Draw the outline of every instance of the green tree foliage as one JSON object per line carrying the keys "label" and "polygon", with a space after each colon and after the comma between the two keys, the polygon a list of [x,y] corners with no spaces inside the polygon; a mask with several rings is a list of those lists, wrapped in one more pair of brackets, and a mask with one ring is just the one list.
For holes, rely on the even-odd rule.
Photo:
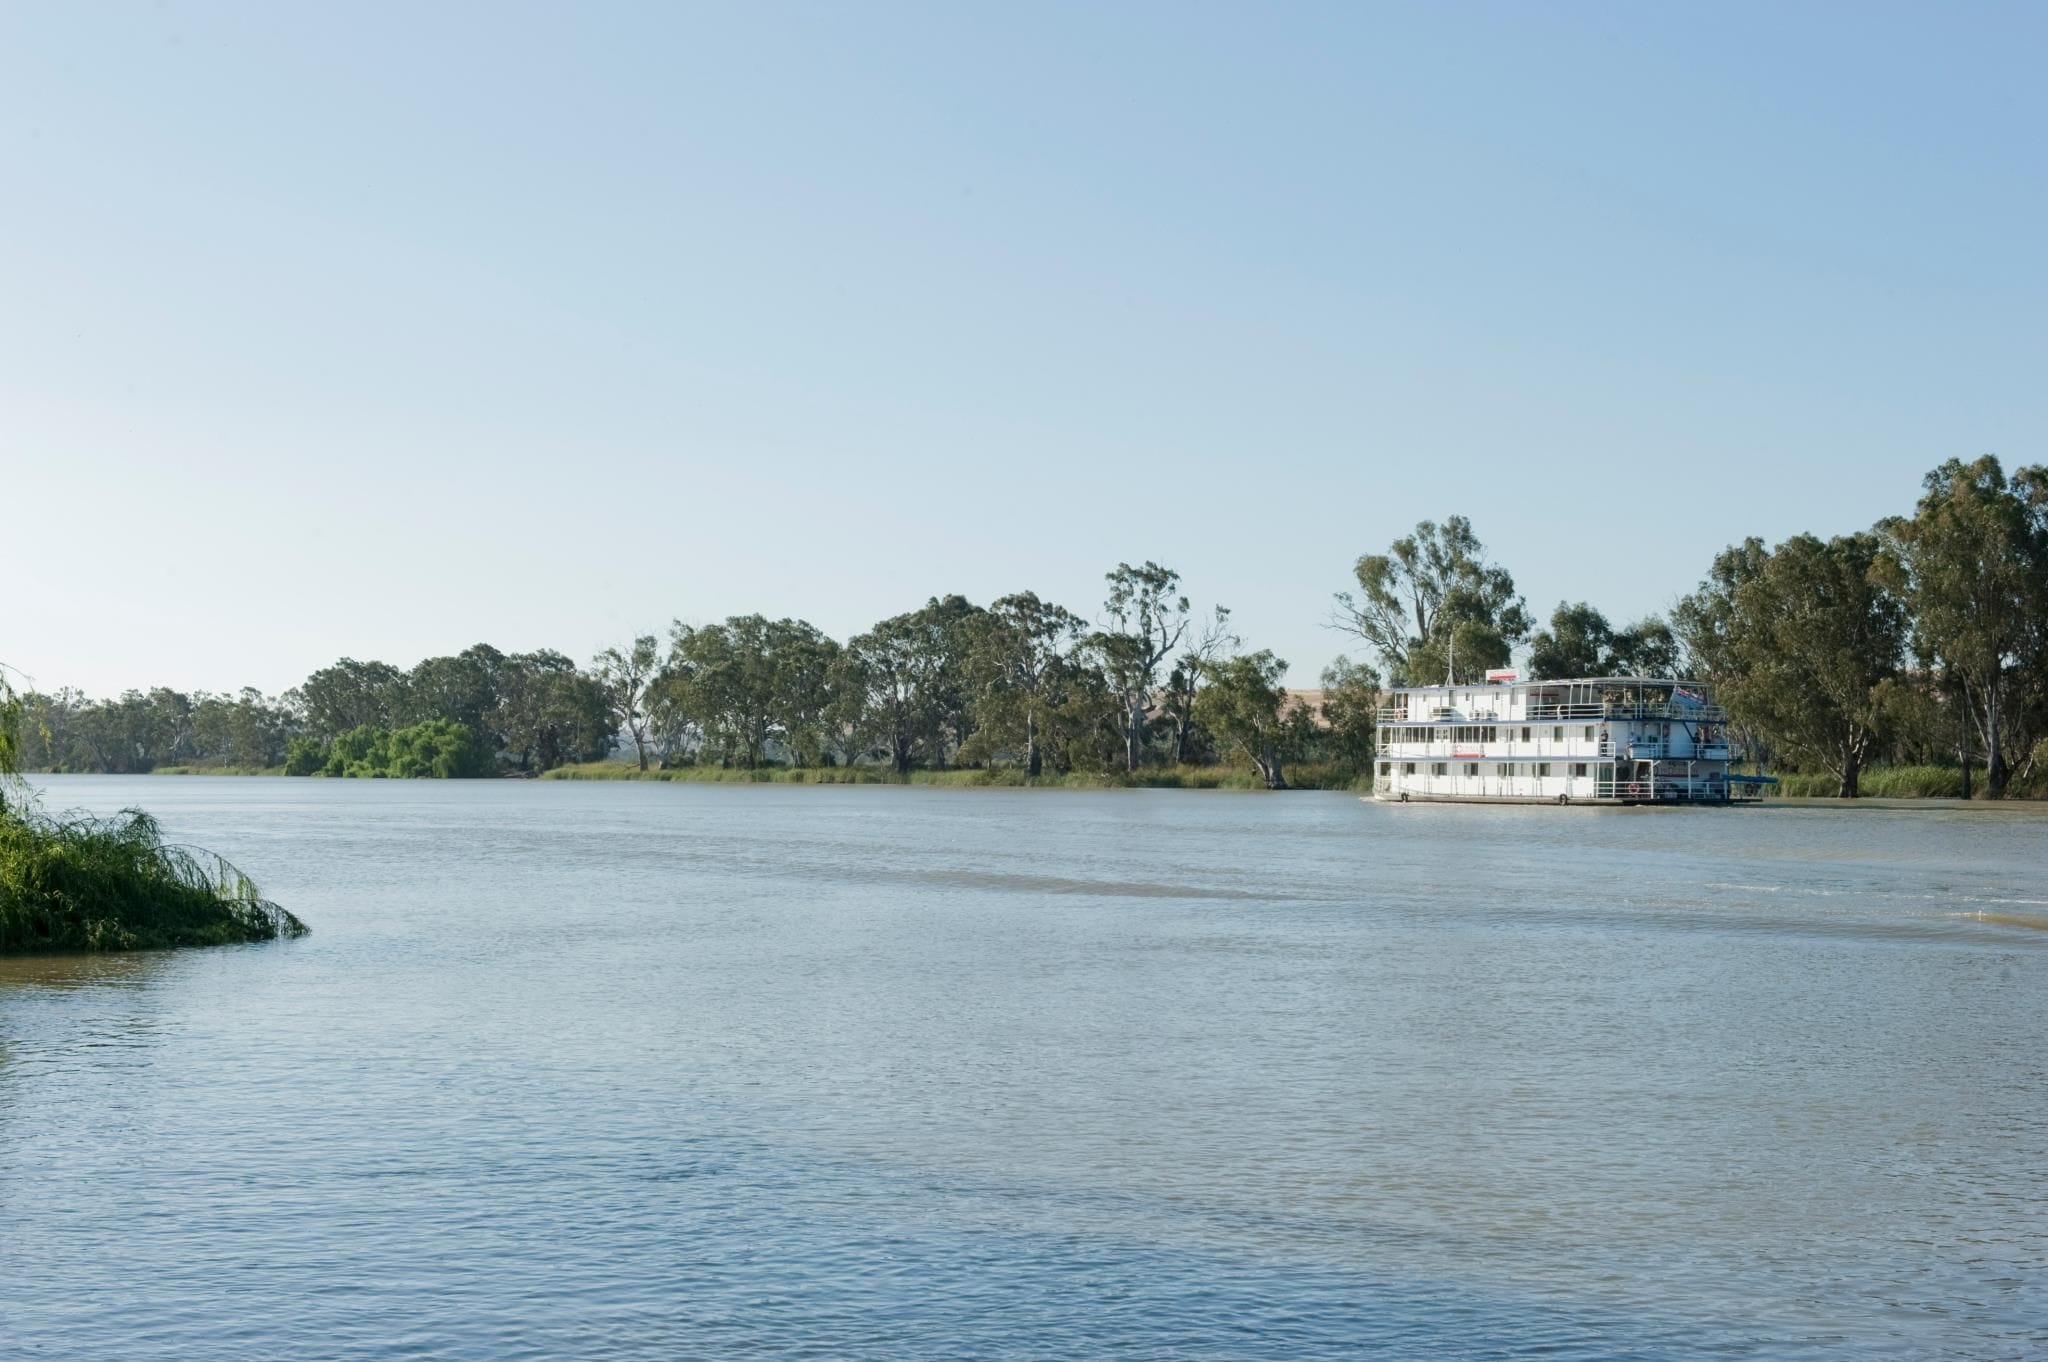
{"label": "green tree foliage", "polygon": [[389,728],[403,722],[407,716],[406,675],[394,666],[378,661],[362,662],[346,657],[313,673],[289,697],[301,710],[308,733],[323,740],[362,726]]}
{"label": "green tree foliage", "polygon": [[1269,789],[1286,789],[1284,762],[1295,759],[1315,737],[1313,718],[1304,706],[1289,703],[1289,695],[1280,684],[1287,665],[1268,651],[1263,650],[1209,665],[1208,680],[1197,701],[1198,721],[1221,741],[1250,761]]}
{"label": "green tree foliage", "polygon": [[246,688],[234,697],[200,693],[191,710],[192,759],[239,767],[268,768],[279,765],[298,725],[294,714],[252,688]]}
{"label": "green tree foliage", "polygon": [[1160,668],[1179,649],[1190,628],[1190,602],[1180,589],[1180,574],[1149,560],[1137,568],[1122,562],[1105,577],[1111,588],[1104,604],[1102,625],[1091,639],[1091,646],[1111,692],[1118,699],[1123,720],[1126,771],[1136,771],[1143,760],[1148,724],[1156,707]]}
{"label": "green tree foliage", "polygon": [[969,709],[971,659],[981,611],[960,597],[931,598],[923,609],[887,619],[849,641],[842,677],[858,695],[862,726],[885,751],[896,770],[904,773],[916,767],[941,767],[971,732],[972,718]]}
{"label": "green tree foliage", "polygon": [[508,662],[504,654],[490,645],[479,643],[456,655],[425,658],[406,674],[398,707],[400,720],[407,725],[443,718],[465,726],[487,743],[491,736],[490,716],[497,704],[502,675]]}
{"label": "green tree foliage", "polygon": [[1627,676],[1670,677],[1676,675],[1679,662],[1676,638],[1670,626],[1654,615],[1617,632],[1602,613],[1588,603],[1560,603],[1552,615],[1548,629],[1536,632],[1530,640],[1529,667],[1533,679]]}
{"label": "green tree foliage", "polygon": [[1374,758],[1377,733],[1377,713],[1384,700],[1378,675],[1372,668],[1339,655],[1323,672],[1320,679],[1323,688],[1322,715],[1326,727],[1321,739],[1328,758],[1349,776],[1367,774]]}
{"label": "green tree foliage", "polygon": [[1172,758],[1179,764],[1194,759],[1197,743],[1196,700],[1208,667],[1241,646],[1243,640],[1231,629],[1229,608],[1217,605],[1209,619],[1197,625],[1190,623],[1186,644],[1166,678],[1162,707],[1172,727]]}
{"label": "green tree foliage", "polygon": [[625,648],[607,648],[598,654],[594,663],[595,676],[608,704],[613,722],[629,733],[641,771],[648,769],[648,689],[659,673],[661,660],[658,639],[650,634],[637,637]]}
{"label": "green tree foliage", "polygon": [[544,771],[568,763],[598,760],[613,750],[616,732],[608,699],[601,685],[560,652],[545,649],[530,653],[507,655],[499,672],[496,702],[486,720],[496,745],[515,769],[522,772]]}
{"label": "green tree foliage", "polygon": [[1022,592],[1001,597],[974,623],[968,661],[977,742],[973,754],[985,758],[1005,750],[1021,752],[1027,774],[1037,778],[1043,771],[1046,733],[1070,702],[1086,691],[1075,684],[1086,664],[1082,656],[1088,623],[1059,605],[1041,600],[1034,592]]}
{"label": "green tree foliage", "polygon": [[493,774],[496,763],[473,728],[450,719],[434,718],[390,732],[363,724],[324,743],[312,738],[295,739],[286,757],[286,774],[296,776],[321,775],[352,778],[474,778]]}
{"label": "green tree foliage", "polygon": [[284,775],[296,777],[305,777],[323,773],[329,759],[329,744],[306,735],[290,739],[284,761]]}
{"label": "green tree foliage", "polygon": [[391,776],[401,778],[473,778],[492,774],[493,762],[472,728],[450,719],[435,718],[392,732],[387,742],[387,771]]}
{"label": "green tree foliage", "polygon": [[771,625],[770,635],[774,682],[770,712],[772,728],[791,763],[802,768],[824,764],[838,736],[841,703],[837,688],[843,674],[841,645],[806,621],[783,619]]}
{"label": "green tree foliage", "polygon": [[1855,797],[1861,771],[1878,744],[1892,681],[1898,674],[1908,624],[1903,603],[1889,588],[1881,544],[1873,534],[1857,534],[1824,542],[1811,535],[1796,536],[1768,552],[1754,539],[1721,554],[1701,588],[1679,606],[1678,617],[1696,656],[1711,658],[1711,676],[1734,721],[1768,735],[1773,746],[1795,758],[1817,763],[1836,775],[1843,797]]}
{"label": "green tree foliage", "polygon": [[654,683],[649,701],[659,733],[692,733],[701,753],[724,766],[755,767],[767,759],[771,744],[778,744],[796,765],[820,764],[834,735],[835,688],[841,672],[838,645],[806,621],[747,615],[699,628],[674,625],[668,662]]}
{"label": "green tree foliage", "polygon": [[22,697],[21,758],[28,769],[114,773],[146,772],[167,765],[222,765],[274,767],[299,723],[293,710],[250,689],[233,697],[156,688],[147,692],[131,691],[113,700],[96,701],[70,689],[48,694],[32,692]]}
{"label": "green tree foliage", "polygon": [[1359,591],[1337,593],[1332,624],[1365,640],[1378,652],[1393,686],[1440,683],[1454,664],[1456,681],[1478,680],[1487,669],[1506,666],[1514,647],[1528,636],[1531,621],[1507,569],[1488,562],[1485,549],[1464,517],[1452,516],[1441,525],[1425,520],[1383,554],[1362,556],[1353,568]]}
{"label": "green tree foliage", "polygon": [[389,775],[388,731],[365,723],[335,736],[329,745],[329,757],[322,773],[329,776],[359,778],[381,778]]}
{"label": "green tree foliage", "polygon": [[2021,468],[2008,478],[1996,457],[1985,456],[1970,464],[1952,459],[1929,473],[1913,516],[1889,520],[1881,528],[1893,545],[1899,566],[1898,583],[1913,617],[1912,648],[1924,666],[1939,669],[1967,714],[1986,758],[1985,784],[1992,798],[2004,797],[2010,775],[2010,754],[2027,752],[2048,721],[2048,548],[2048,467]]}

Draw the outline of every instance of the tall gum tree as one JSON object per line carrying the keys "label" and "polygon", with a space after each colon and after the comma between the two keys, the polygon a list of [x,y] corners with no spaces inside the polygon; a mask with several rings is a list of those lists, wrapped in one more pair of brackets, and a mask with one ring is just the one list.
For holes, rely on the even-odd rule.
{"label": "tall gum tree", "polygon": [[944,765],[950,740],[957,749],[971,722],[968,712],[967,657],[979,609],[957,595],[930,599],[922,609],[887,619],[848,642],[845,675],[858,680],[863,700],[859,727],[887,746],[894,769],[906,773],[918,764]]}
{"label": "tall gum tree", "polygon": [[1118,699],[1123,720],[1126,771],[1136,771],[1142,762],[1147,722],[1153,713],[1160,667],[1178,649],[1190,626],[1190,599],[1180,591],[1180,574],[1149,560],[1137,568],[1122,562],[1105,577],[1111,589],[1103,607],[1103,626],[1091,639],[1102,670]]}
{"label": "tall gum tree", "polygon": [[1884,549],[1875,535],[1863,533],[1822,541],[1811,535],[1794,536],[1754,563],[1756,570],[1735,587],[1731,603],[1729,673],[1719,692],[1732,714],[1769,733],[1777,746],[1836,775],[1841,798],[1857,797],[1861,770],[1877,746],[1891,683],[1898,673],[1906,636],[1905,605],[1888,585]]}
{"label": "tall gum tree", "polygon": [[1362,556],[1353,567],[1359,590],[1336,593],[1330,625],[1364,639],[1379,654],[1391,685],[1431,685],[1454,673],[1453,680],[1476,680],[1486,669],[1506,665],[1514,647],[1528,637],[1532,620],[1508,570],[1487,560],[1486,550],[1466,518],[1452,515],[1441,524],[1422,520],[1411,534],[1395,541],[1385,554]]}
{"label": "tall gum tree", "polygon": [[593,666],[594,673],[605,694],[615,721],[626,728],[635,746],[639,769],[645,771],[648,767],[648,720],[646,700],[649,686],[658,674],[661,660],[656,635],[648,634],[636,638],[624,648],[608,648],[596,655]]}
{"label": "tall gum tree", "polygon": [[1677,668],[1677,644],[1671,626],[1654,615],[1616,631],[1601,611],[1589,604],[1560,602],[1552,615],[1548,629],[1538,631],[1530,638],[1529,669],[1533,679],[1635,675],[1664,677],[1675,675]]}
{"label": "tall gum tree", "polygon": [[997,598],[981,622],[973,648],[977,726],[993,740],[1022,743],[1027,775],[1037,778],[1044,768],[1043,736],[1048,710],[1057,704],[1062,685],[1076,665],[1076,653],[1084,638],[1088,622],[1028,591]]}
{"label": "tall gum tree", "polygon": [[1208,680],[1197,701],[1198,720],[1222,742],[1237,749],[1253,765],[1268,789],[1287,789],[1283,763],[1299,754],[1313,730],[1313,716],[1301,704],[1293,703],[1281,683],[1288,665],[1269,651],[1236,656],[1207,666]]}
{"label": "tall gum tree", "polygon": [[1242,645],[1242,640],[1230,626],[1230,609],[1217,604],[1209,618],[1190,630],[1189,642],[1168,675],[1164,697],[1167,714],[1173,725],[1173,756],[1176,763],[1192,760],[1194,737],[1198,727],[1195,712],[1199,689],[1204,683],[1208,668]]}
{"label": "tall gum tree", "polygon": [[2008,479],[1998,459],[1988,454],[1971,463],[1950,459],[1927,475],[1922,496],[1912,517],[1890,519],[1880,526],[1896,552],[1899,587],[1913,616],[1912,648],[1920,661],[1941,671],[1966,710],[1985,755],[1985,788],[1990,798],[2003,798],[2010,780],[2009,753],[2026,752],[2043,721],[2048,698],[2048,466],[2019,468]]}

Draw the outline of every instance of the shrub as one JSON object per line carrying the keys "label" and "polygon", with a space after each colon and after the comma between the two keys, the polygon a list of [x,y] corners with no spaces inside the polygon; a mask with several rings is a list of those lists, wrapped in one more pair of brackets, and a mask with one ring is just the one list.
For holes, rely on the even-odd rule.
{"label": "shrub", "polygon": [[304,934],[307,929],[294,915],[261,897],[253,884],[230,864],[206,852],[165,844],[157,824],[148,814],[132,809],[113,819],[57,818],[0,806],[0,952],[72,950],[119,950],[256,941]]}

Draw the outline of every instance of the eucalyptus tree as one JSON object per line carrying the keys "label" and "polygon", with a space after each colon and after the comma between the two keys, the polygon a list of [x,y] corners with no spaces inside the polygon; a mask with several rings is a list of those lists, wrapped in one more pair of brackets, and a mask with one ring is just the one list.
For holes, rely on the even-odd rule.
{"label": "eucalyptus tree", "polygon": [[1708,581],[1677,608],[1681,627],[1697,655],[1712,658],[1709,673],[1733,719],[1763,735],[1771,746],[1833,772],[1843,797],[1856,797],[1861,770],[1877,747],[1893,680],[1898,674],[1908,627],[1904,602],[1890,588],[1882,544],[1867,532],[1823,541],[1811,535],[1798,535],[1767,551],[1754,539],[1719,556]]}
{"label": "eucalyptus tree", "polygon": [[1232,657],[1208,666],[1208,681],[1197,701],[1199,719],[1203,726],[1250,761],[1269,789],[1287,789],[1283,763],[1297,757],[1313,733],[1313,718],[1301,704],[1291,704],[1289,694],[1280,684],[1288,665],[1265,649],[1254,653]]}
{"label": "eucalyptus tree", "polygon": [[1160,666],[1178,650],[1190,627],[1190,602],[1180,588],[1180,574],[1149,560],[1138,568],[1122,562],[1105,577],[1111,588],[1103,608],[1103,625],[1090,639],[1111,691],[1117,696],[1123,718],[1125,769],[1134,772],[1142,762],[1147,724],[1155,709]]}
{"label": "eucalyptus tree", "polygon": [[1669,624],[1653,615],[1617,631],[1599,610],[1587,603],[1560,603],[1552,615],[1548,629],[1537,631],[1530,639],[1529,668],[1534,679],[1636,675],[1665,677],[1675,675],[1678,668],[1677,641]]}
{"label": "eucalyptus tree", "polygon": [[64,761],[51,763],[109,773],[145,773],[160,765],[190,761],[198,755],[193,740],[193,700],[182,692],[160,687],[148,692],[131,690],[114,699],[96,701],[83,698],[70,715],[68,727],[69,750]]}
{"label": "eucalyptus tree", "polygon": [[1653,614],[1625,627],[1615,635],[1611,651],[1615,674],[1675,678],[1680,674],[1681,651],[1673,626],[1662,617]]}
{"label": "eucalyptus tree", "polygon": [[596,679],[579,671],[571,659],[552,649],[506,656],[499,673],[497,701],[486,720],[509,760],[520,771],[546,770],[572,762],[596,760],[613,750],[617,731],[606,692]]}
{"label": "eucalyptus tree", "polygon": [[1880,527],[1895,548],[1900,587],[1913,616],[1912,647],[1918,658],[1952,685],[1984,749],[1986,793],[1998,799],[2007,791],[2010,753],[2026,753],[2042,729],[2048,704],[2048,467],[2021,467],[2008,478],[1997,458],[1988,455],[1968,464],[1952,458],[1926,476],[1923,494],[1912,517],[1889,519]]}
{"label": "eucalyptus tree", "polygon": [[888,750],[893,767],[903,773],[919,764],[944,765],[950,741],[955,750],[970,730],[968,663],[980,611],[960,597],[931,598],[922,609],[886,619],[845,645],[849,656],[845,674],[861,694],[861,728]]}
{"label": "eucalyptus tree", "polygon": [[361,726],[386,729],[401,726],[405,717],[405,674],[392,665],[378,661],[362,662],[345,656],[332,665],[313,672],[289,697],[303,711],[309,734],[324,741]]}
{"label": "eucalyptus tree", "polygon": [[842,673],[840,644],[804,620],[781,619],[769,625],[772,687],[769,715],[775,733],[794,766],[812,766],[822,764],[834,738],[841,706],[836,687]]}
{"label": "eucalyptus tree", "polygon": [[1326,727],[1322,738],[1331,760],[1354,776],[1369,771],[1376,750],[1378,711],[1383,699],[1379,677],[1373,668],[1340,655],[1321,674],[1322,693],[1321,716]]}
{"label": "eucalyptus tree", "polygon": [[499,676],[506,663],[505,655],[490,644],[478,643],[455,655],[425,658],[406,675],[400,727],[443,718],[463,725],[485,740],[492,738],[485,718],[496,704]]}
{"label": "eucalyptus tree", "polygon": [[1208,619],[1190,629],[1189,641],[1168,674],[1164,690],[1164,707],[1173,727],[1173,757],[1176,762],[1190,761],[1197,724],[1195,714],[1196,700],[1208,667],[1243,644],[1230,625],[1230,610],[1218,604]]}
{"label": "eucalyptus tree", "polygon": [[683,715],[695,726],[705,751],[715,752],[721,764],[752,767],[762,763],[770,741],[780,741],[797,766],[821,761],[827,739],[839,647],[815,627],[801,620],[771,620],[758,614],[731,617],[720,623],[694,628],[678,623],[672,630],[670,656],[656,687],[665,727]]}
{"label": "eucalyptus tree", "polygon": [[1043,736],[1050,712],[1060,705],[1086,637],[1087,621],[1029,591],[997,598],[979,620],[971,646],[969,666],[973,679],[973,713],[984,747],[1006,746],[1023,752],[1027,774],[1035,778],[1043,772]]}
{"label": "eucalyptus tree", "polygon": [[702,754],[715,757],[720,765],[750,767],[758,765],[771,728],[772,679],[767,640],[768,621],[758,614],[731,617],[720,623],[694,627],[678,622],[672,626],[669,657],[655,686],[665,717],[686,713],[701,735]]}
{"label": "eucalyptus tree", "polygon": [[596,655],[593,665],[594,675],[603,692],[614,723],[625,728],[633,741],[639,769],[647,770],[648,737],[647,690],[661,668],[660,646],[655,635],[640,635],[624,648],[607,648]]}
{"label": "eucalyptus tree", "polygon": [[1528,636],[1531,621],[1509,571],[1487,560],[1486,550],[1464,517],[1451,516],[1440,526],[1426,519],[1382,554],[1361,556],[1353,568],[1359,591],[1336,593],[1331,625],[1362,638],[1378,652],[1393,685],[1429,684],[1455,671],[1457,680],[1475,679],[1487,669],[1506,665],[1514,647]]}
{"label": "eucalyptus tree", "polygon": [[296,735],[297,724],[290,710],[253,688],[244,688],[237,696],[198,694],[192,707],[193,754],[200,759],[233,765],[268,768],[282,764],[290,740]]}

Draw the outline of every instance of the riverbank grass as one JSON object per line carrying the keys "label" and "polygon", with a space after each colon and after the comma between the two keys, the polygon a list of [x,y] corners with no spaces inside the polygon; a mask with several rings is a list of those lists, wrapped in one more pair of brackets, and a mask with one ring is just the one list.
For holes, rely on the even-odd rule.
{"label": "riverbank grass", "polygon": [[[1870,767],[1859,774],[1859,797],[1893,799],[1957,799],[1963,795],[1961,768],[1917,765]],[[1767,797],[1822,799],[1838,797],[1840,780],[1826,771],[1805,773],[1775,773],[1778,785],[1768,788]],[[2035,773],[2029,780],[2015,778],[2007,792],[2007,800],[2048,799],[2048,778]],[[1973,771],[1972,794],[1984,798],[1984,773],[1980,767]]]}
{"label": "riverbank grass", "polygon": [[303,935],[307,929],[296,916],[263,898],[248,878],[218,856],[165,843],[155,819],[136,809],[112,818],[57,818],[0,804],[0,953],[127,950],[251,942]]}
{"label": "riverbank grass", "polygon": [[[596,762],[554,768],[539,778],[551,780],[599,780],[734,784],[756,783],[902,785],[964,788],[1046,788],[1091,789],[1146,788],[1264,790],[1264,781],[1254,772],[1225,765],[1142,768],[1137,772],[1063,773],[1046,772],[1035,778],[1018,768],[922,770],[901,774],[885,766],[721,768],[713,765],[641,769],[625,763]],[[1352,789],[1354,777],[1331,766],[1305,764],[1286,770],[1291,789]]]}

